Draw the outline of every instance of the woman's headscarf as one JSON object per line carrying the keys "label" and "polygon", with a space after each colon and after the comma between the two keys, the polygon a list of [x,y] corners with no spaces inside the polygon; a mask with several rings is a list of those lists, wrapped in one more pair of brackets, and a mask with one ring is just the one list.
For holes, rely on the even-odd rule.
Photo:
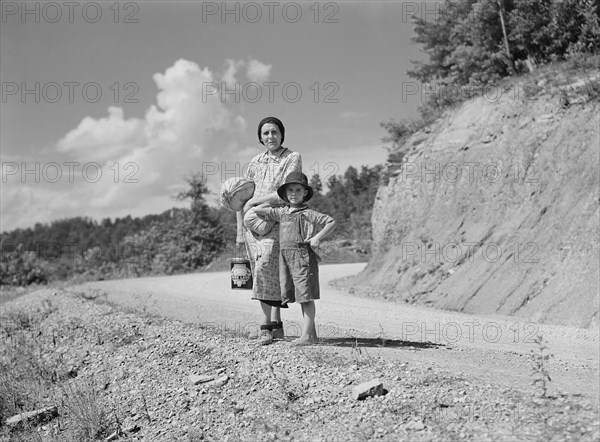
{"label": "woman's headscarf", "polygon": [[266,117],[261,120],[258,126],[258,138],[260,143],[264,145],[262,141],[261,134],[261,129],[265,124],[270,123],[277,125],[281,134],[281,145],[283,145],[284,138],[285,134],[285,129],[283,124],[278,118],[274,117]]}

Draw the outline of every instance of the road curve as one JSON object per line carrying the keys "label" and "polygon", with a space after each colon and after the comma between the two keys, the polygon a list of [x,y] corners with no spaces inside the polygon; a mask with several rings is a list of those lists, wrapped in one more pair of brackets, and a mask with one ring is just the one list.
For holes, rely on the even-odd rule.
{"label": "road curve", "polygon": [[[600,355],[598,335],[586,330],[539,324],[516,318],[501,316],[471,315],[353,296],[329,286],[328,281],[360,272],[365,263],[325,265],[320,267],[321,299],[317,303],[317,322],[322,345],[348,347],[349,337],[360,346],[375,347],[376,355],[392,360],[416,360],[446,369],[453,369],[492,384],[505,385],[519,385],[524,388],[531,384],[531,366],[529,356],[539,348],[532,339],[541,334],[553,355],[549,367],[556,390],[600,397],[598,376]],[[109,301],[145,312],[206,326],[211,332],[241,334],[258,327],[260,316],[258,302],[250,300],[250,292],[246,290],[231,290],[229,272],[216,272],[91,282],[70,287],[69,292],[93,291],[104,294]],[[296,335],[302,319],[299,306],[292,304],[288,310],[281,309],[287,335]]]}

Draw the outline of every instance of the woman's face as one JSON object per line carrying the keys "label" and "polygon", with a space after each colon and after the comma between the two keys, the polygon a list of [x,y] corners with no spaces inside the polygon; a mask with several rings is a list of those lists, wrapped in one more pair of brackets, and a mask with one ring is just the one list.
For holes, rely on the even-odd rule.
{"label": "woman's face", "polygon": [[277,125],[271,123],[267,123],[262,126],[261,131],[261,139],[266,148],[271,152],[277,151],[281,145],[281,133]]}

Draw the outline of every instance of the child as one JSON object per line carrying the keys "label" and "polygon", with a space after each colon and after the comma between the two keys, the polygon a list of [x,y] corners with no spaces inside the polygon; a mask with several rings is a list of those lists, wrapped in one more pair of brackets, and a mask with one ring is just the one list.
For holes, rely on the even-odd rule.
{"label": "child", "polygon": [[309,186],[307,176],[299,172],[292,172],[287,176],[283,185],[278,188],[277,192],[281,199],[287,202],[289,206],[276,208],[260,207],[255,208],[256,215],[268,221],[280,221],[280,282],[282,293],[282,304],[292,303],[296,301],[301,304],[304,321],[301,336],[293,342],[299,345],[307,345],[318,342],[315,325],[315,316],[316,310],[314,300],[319,299],[320,295],[318,276],[318,258],[313,249],[319,247],[321,241],[335,229],[336,223],[331,217],[311,209],[305,204],[313,195],[313,189]]}
{"label": "child", "polygon": [[[245,179],[241,177],[233,177],[225,181],[222,186],[220,195],[222,204],[226,209],[237,212],[241,212],[246,202],[253,196],[255,188],[254,182]],[[244,215],[243,221],[245,226],[252,231],[259,235],[265,235],[272,229],[275,223],[274,221],[266,221],[258,217],[255,212],[255,208],[250,208]]]}

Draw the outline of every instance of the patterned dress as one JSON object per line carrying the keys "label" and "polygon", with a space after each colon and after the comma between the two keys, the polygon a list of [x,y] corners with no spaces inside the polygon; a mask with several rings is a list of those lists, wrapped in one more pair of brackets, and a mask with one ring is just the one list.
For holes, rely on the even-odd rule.
{"label": "patterned dress", "polygon": [[[279,226],[277,222],[272,230],[264,236],[260,236],[244,227],[244,233],[247,251],[251,262],[253,277],[253,292],[252,299],[268,301],[281,301],[281,293],[279,279]],[[248,168],[247,178],[255,183],[254,197],[261,197],[274,192],[284,182],[287,175],[292,172],[301,172],[302,168],[301,154],[284,147],[273,158],[267,151],[255,156],[251,161]]]}

